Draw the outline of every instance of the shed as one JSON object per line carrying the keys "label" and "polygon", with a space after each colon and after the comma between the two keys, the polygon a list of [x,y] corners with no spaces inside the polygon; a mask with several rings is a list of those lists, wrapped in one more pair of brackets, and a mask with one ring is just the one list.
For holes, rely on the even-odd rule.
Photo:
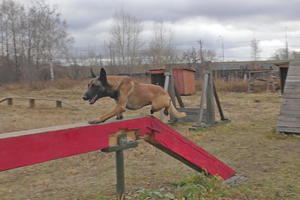
{"label": "shed", "polygon": [[190,69],[173,69],[173,74],[175,82],[176,88],[177,88],[180,95],[191,95],[195,93],[195,71]]}
{"label": "shed", "polygon": [[[195,70],[189,69],[179,68],[175,68],[177,69],[172,69],[173,73],[173,76],[176,88],[180,96],[181,95],[190,95],[195,93]],[[164,69],[153,69],[148,71],[151,75],[151,83],[157,85],[161,85],[159,86],[164,87],[165,79],[165,74],[166,70]]]}
{"label": "shed", "polygon": [[277,132],[296,133],[300,134],[300,59],[298,58],[297,60],[293,61],[290,62],[290,65],[287,74],[287,78],[286,78],[284,90],[282,103],[279,116],[277,128]]}
{"label": "shed", "polygon": [[149,70],[148,73],[150,73],[151,77],[151,83],[157,85],[162,86],[160,87],[164,87],[165,79],[165,74],[164,76],[165,70],[166,69],[152,69],[154,70]]}

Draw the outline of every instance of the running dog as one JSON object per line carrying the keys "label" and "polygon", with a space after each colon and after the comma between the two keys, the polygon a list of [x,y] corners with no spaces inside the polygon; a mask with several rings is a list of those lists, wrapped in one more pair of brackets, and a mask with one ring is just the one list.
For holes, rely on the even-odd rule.
{"label": "running dog", "polygon": [[85,93],[82,98],[86,101],[89,101],[89,104],[93,104],[99,99],[103,97],[109,97],[113,98],[116,102],[116,106],[109,112],[101,116],[97,119],[89,122],[91,124],[100,123],[105,121],[115,116],[119,119],[123,119],[122,113],[125,112],[125,108],[132,110],[136,110],[148,105],[151,105],[151,114],[160,110],[164,108],[164,114],[166,115],[170,114],[176,118],[181,118],[187,115],[183,112],[178,112],[172,103],[171,99],[168,93],[161,87],[156,85],[150,84],[141,83],[134,80],[127,76],[107,76],[105,71],[102,67],[100,71],[100,76],[96,77],[96,76],[91,69],[91,74],[93,78],[89,82],[87,91]]}

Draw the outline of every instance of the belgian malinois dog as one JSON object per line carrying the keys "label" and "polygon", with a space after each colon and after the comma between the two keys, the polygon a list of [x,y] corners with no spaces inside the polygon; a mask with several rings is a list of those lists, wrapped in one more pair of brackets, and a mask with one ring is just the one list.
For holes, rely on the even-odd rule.
{"label": "belgian malinois dog", "polygon": [[91,74],[93,78],[90,81],[88,85],[88,89],[83,96],[83,100],[89,101],[90,104],[94,104],[97,100],[103,97],[109,97],[113,98],[116,102],[116,106],[109,112],[101,116],[98,119],[88,122],[92,124],[103,122],[115,116],[119,119],[123,118],[122,114],[125,110],[125,108],[132,110],[136,110],[148,105],[151,105],[151,114],[160,110],[164,108],[164,114],[168,116],[169,112],[176,118],[181,118],[187,115],[183,112],[178,112],[172,103],[169,95],[162,87],[155,85],[142,83],[135,81],[131,78],[127,76],[107,76],[105,71],[102,67],[100,71],[100,76],[96,77],[96,76],[91,69]]}

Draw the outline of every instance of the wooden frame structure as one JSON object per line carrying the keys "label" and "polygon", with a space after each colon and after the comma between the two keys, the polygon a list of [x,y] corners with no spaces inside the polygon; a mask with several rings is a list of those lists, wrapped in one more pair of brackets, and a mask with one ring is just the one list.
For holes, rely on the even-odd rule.
{"label": "wooden frame structure", "polygon": [[[168,91],[170,95],[172,102],[176,108],[176,99],[178,102],[179,106],[178,110],[182,112],[186,112],[187,116],[183,118],[176,119],[171,116],[170,122],[196,122],[192,129],[196,129],[202,127],[203,127],[203,123],[207,126],[211,126],[216,124],[215,113],[215,103],[217,106],[217,108],[220,115],[220,120],[223,122],[230,122],[225,116],[221,104],[213,79],[212,71],[210,64],[208,69],[204,76],[204,82],[202,90],[202,94],[200,100],[200,108],[186,108],[178,92],[174,83],[174,80],[170,72],[164,72],[165,80],[164,89]],[[161,110],[161,119],[163,118],[163,114]],[[206,102],[206,107],[204,106]]]}
{"label": "wooden frame structure", "polygon": [[295,60],[290,62],[290,65],[288,71],[286,71],[287,76],[286,79],[284,86],[283,95],[283,99],[281,107],[276,131],[279,133],[282,132],[287,133],[300,134],[300,93],[299,95],[300,89],[300,55],[298,55],[299,57]]}

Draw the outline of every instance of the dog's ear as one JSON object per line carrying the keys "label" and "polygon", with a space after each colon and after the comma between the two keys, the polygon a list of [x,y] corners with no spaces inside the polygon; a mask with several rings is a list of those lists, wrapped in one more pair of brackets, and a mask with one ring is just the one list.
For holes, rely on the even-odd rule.
{"label": "dog's ear", "polygon": [[106,86],[104,85],[108,85],[106,72],[104,68],[101,68],[100,73],[99,80],[102,84],[102,85]]}
{"label": "dog's ear", "polygon": [[90,68],[91,77],[94,78],[97,76],[95,75],[92,68]]}

